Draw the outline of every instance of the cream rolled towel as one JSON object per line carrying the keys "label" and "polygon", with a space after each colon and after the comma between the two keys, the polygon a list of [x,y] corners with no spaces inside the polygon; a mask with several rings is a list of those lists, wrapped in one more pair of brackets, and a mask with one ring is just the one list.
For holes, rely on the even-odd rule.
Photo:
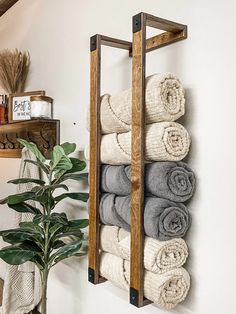
{"label": "cream rolled towel", "polygon": [[[183,87],[179,79],[174,75],[170,73],[165,73],[163,74],[155,74],[146,78],[145,109],[145,116],[147,124],[165,121],[174,121],[181,117],[185,112],[185,99]],[[131,130],[132,118],[132,88],[131,88],[112,96],[106,93],[101,99],[100,115],[101,125],[102,134],[117,133],[123,133]],[[89,124],[89,118],[88,120],[88,126]]]}
{"label": "cream rolled towel", "polygon": [[[184,268],[180,267],[169,271],[161,275],[157,274],[151,272],[146,270],[144,274],[144,295],[145,297],[159,306],[168,310],[173,308],[179,303],[183,301],[186,297],[188,293],[190,286],[190,277],[188,273]],[[100,258],[100,272],[101,276],[112,282],[119,287],[123,289],[128,290],[129,288],[130,276],[130,264],[129,262],[111,254],[102,252]]]}
{"label": "cream rolled towel", "polygon": [[[181,124],[174,122],[160,122],[146,125],[145,134],[145,157],[146,161],[181,161],[188,153],[191,140],[187,131]],[[129,132],[119,134],[115,133],[103,135],[101,139],[101,162],[105,164],[115,165],[130,164],[131,162],[131,131]]]}
{"label": "cream rolled towel", "polygon": [[[155,273],[161,274],[168,271],[182,266],[186,262],[188,255],[188,248],[186,243],[183,239],[179,238],[175,238],[167,241],[159,241],[150,237],[146,236],[144,244],[144,268]],[[100,235],[100,246],[102,251],[115,255],[123,259],[130,260],[130,233],[124,229],[114,226],[106,226],[102,225]]]}

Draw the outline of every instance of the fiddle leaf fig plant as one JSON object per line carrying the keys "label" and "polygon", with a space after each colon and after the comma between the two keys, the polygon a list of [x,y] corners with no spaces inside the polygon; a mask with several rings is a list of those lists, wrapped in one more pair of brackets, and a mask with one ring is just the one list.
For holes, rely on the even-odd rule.
{"label": "fiddle leaf fig plant", "polygon": [[[39,270],[41,275],[42,289],[42,303],[41,314],[47,314],[47,290],[48,276],[50,271],[53,266],[65,259],[72,256],[80,256],[87,253],[83,248],[84,234],[82,230],[88,226],[88,219],[83,219],[69,220],[66,213],[59,213],[55,212],[56,206],[65,199],[69,199],[78,200],[84,202],[88,201],[88,193],[74,192],[70,192],[67,183],[68,179],[77,181],[87,179],[87,173],[79,173],[86,168],[86,163],[79,159],[68,156],[75,151],[77,145],[70,143],[65,143],[54,147],[50,161],[47,161],[34,143],[30,143],[22,139],[17,140],[35,155],[37,161],[25,160],[25,163],[29,163],[36,167],[39,167],[44,174],[44,179],[21,178],[9,181],[9,183],[17,185],[19,184],[32,183],[34,187],[29,191],[8,196],[0,201],[0,204],[7,204],[8,207],[20,213],[30,213],[34,216],[31,222],[21,222],[18,228],[8,230],[0,231],[0,236],[10,245],[0,250],[0,258],[10,265],[19,265],[29,261],[35,263]],[[32,206],[32,202],[41,206]],[[69,238],[74,240],[67,241]]]}

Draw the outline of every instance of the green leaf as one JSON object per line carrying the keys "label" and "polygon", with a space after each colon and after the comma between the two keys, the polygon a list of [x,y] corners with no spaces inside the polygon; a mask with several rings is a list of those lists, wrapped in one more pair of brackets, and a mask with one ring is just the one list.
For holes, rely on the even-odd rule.
{"label": "green leaf", "polygon": [[27,231],[33,232],[34,233],[43,234],[44,230],[39,226],[30,221],[31,222],[22,222],[18,225],[22,228]]}
{"label": "green leaf", "polygon": [[17,184],[21,184],[32,183],[37,184],[41,186],[45,185],[45,182],[42,180],[35,179],[29,178],[19,178],[21,179],[16,179],[8,181],[8,183]]}
{"label": "green leaf", "polygon": [[12,205],[21,203],[25,201],[32,200],[34,200],[35,196],[36,195],[32,192],[24,192],[22,193],[16,194],[8,196],[7,203],[8,205]]}
{"label": "green leaf", "polygon": [[54,265],[63,260],[74,255],[79,253],[83,243],[81,239],[76,241],[75,241],[71,243],[65,245],[61,248],[51,257],[51,261],[55,262],[54,263]]}
{"label": "green leaf", "polygon": [[[39,186],[34,187],[32,190],[34,194],[34,201],[36,201],[40,203],[43,207],[51,208],[51,210],[54,206],[55,202],[54,203],[54,198],[51,193],[51,191],[55,189],[54,186],[49,185],[41,187]],[[62,188],[66,189],[65,186],[61,185],[60,188]],[[58,188],[58,187],[59,186],[55,187]]]}
{"label": "green leaf", "polygon": [[59,223],[65,226],[69,225],[68,224],[68,220],[67,217],[65,213],[52,213],[50,219],[50,221],[57,223]]}
{"label": "green leaf", "polygon": [[19,228],[17,229],[13,229],[1,231],[0,234],[5,242],[7,242],[11,244],[15,244],[23,242],[29,238],[31,237],[31,233],[27,231],[23,230]]}
{"label": "green leaf", "polygon": [[74,255],[74,256],[79,257],[84,256],[88,253],[85,251],[81,251],[81,252]]}
{"label": "green leaf", "polygon": [[15,246],[17,245],[13,246],[6,247],[1,250],[0,251],[0,258],[4,260],[7,263],[11,265],[19,265],[31,260],[37,253],[34,251],[29,249],[23,248],[20,246]]}
{"label": "green leaf", "polygon": [[66,155],[68,155],[74,152],[76,148],[76,144],[75,143],[71,143],[67,142],[65,143],[64,143],[60,145],[63,149]]}
{"label": "green leaf", "polygon": [[68,231],[63,233],[61,233],[57,235],[56,235],[55,239],[57,239],[57,240],[62,238],[67,237],[73,236],[77,238],[78,239],[84,240],[82,239],[84,239],[84,235],[82,231],[79,229],[73,230],[75,229],[71,230],[69,229],[71,228],[64,228],[69,230]]}
{"label": "green leaf", "polygon": [[62,230],[64,226],[62,224],[58,223],[56,223],[56,224],[52,226],[49,230],[50,234],[50,239],[52,240],[55,235],[56,235],[58,231]]}
{"label": "green leaf", "polygon": [[[38,196],[44,196],[42,195],[49,192],[53,192],[57,189],[63,189],[67,191],[69,191],[69,187],[68,189],[67,185],[63,184],[56,184],[54,185],[48,185],[41,187],[37,186],[32,189],[32,192],[36,192],[34,193]],[[48,193],[47,196],[48,198]]]}
{"label": "green leaf", "polygon": [[31,213],[36,215],[41,214],[40,210],[39,209],[32,206],[24,202],[17,204],[8,204],[9,207],[14,210],[21,213]]}
{"label": "green leaf", "polygon": [[53,250],[56,249],[63,247],[65,244],[64,242],[60,240],[57,240],[54,242],[53,243],[51,246]]}
{"label": "green leaf", "polygon": [[73,220],[69,221],[68,226],[69,224],[69,227],[81,229],[86,228],[89,224],[89,220],[87,219],[76,219],[78,220]]}
{"label": "green leaf", "polygon": [[20,244],[19,246],[24,249],[28,249],[37,253],[42,253],[42,249],[41,248],[36,241],[35,241],[31,239],[30,239],[28,240],[27,240]]}
{"label": "green leaf", "polygon": [[30,163],[40,168],[45,174],[49,175],[49,169],[47,165],[39,161],[34,161],[26,159],[26,160],[23,161],[26,163]]}
{"label": "green leaf", "polygon": [[41,222],[42,222],[44,216],[41,212],[40,214],[35,215],[33,219],[33,223],[36,225],[37,225]]}
{"label": "green leaf", "polygon": [[71,169],[66,172],[68,173],[73,173],[83,171],[86,167],[86,162],[81,160],[80,159],[71,157],[70,160],[72,164],[72,168]]}
{"label": "green leaf", "polygon": [[88,175],[89,174],[85,173],[76,174],[66,173],[57,180],[57,183],[60,183],[67,180],[76,180],[74,181],[86,180],[88,179]]}
{"label": "green leaf", "polygon": [[53,192],[57,189],[63,189],[67,191],[69,191],[69,189],[67,185],[63,184],[55,184],[57,185],[49,186],[48,187],[48,191],[49,189],[52,193]]}
{"label": "green leaf", "polygon": [[45,162],[46,160],[45,158],[39,150],[36,144],[32,143],[29,142],[23,139],[17,139],[19,143],[27,148],[36,156],[37,160],[39,160],[41,162]]}
{"label": "green leaf", "polygon": [[38,266],[39,269],[43,271],[45,267],[45,264],[41,256],[39,255],[41,254],[38,254],[34,255],[30,261],[34,263]]}
{"label": "green leaf", "polygon": [[55,197],[55,202],[57,203],[66,198],[70,198],[75,200],[79,200],[84,202],[88,202],[87,201],[89,197],[89,194],[87,193],[64,193],[59,196]]}
{"label": "green leaf", "polygon": [[69,170],[72,168],[72,164],[70,160],[66,155],[62,147],[58,145],[56,145],[53,150],[53,153],[51,162],[52,168],[55,171],[53,172],[57,172],[61,170]]}

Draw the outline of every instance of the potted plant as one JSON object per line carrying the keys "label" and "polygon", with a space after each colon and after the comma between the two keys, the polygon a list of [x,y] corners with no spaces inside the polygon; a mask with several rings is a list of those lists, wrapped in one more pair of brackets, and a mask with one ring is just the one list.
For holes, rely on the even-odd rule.
{"label": "potted plant", "polygon": [[[88,200],[88,193],[70,193],[66,180],[81,180],[86,179],[87,174],[79,172],[85,169],[86,165],[84,161],[67,156],[76,150],[76,144],[67,143],[55,146],[53,150],[51,160],[47,161],[35,144],[19,139],[20,143],[31,151],[36,157],[36,161],[28,160],[24,162],[33,164],[41,169],[44,174],[45,179],[41,180],[28,178],[19,178],[8,182],[14,184],[33,183],[34,187],[29,191],[23,193],[11,195],[0,201],[0,204],[7,204],[9,208],[21,213],[29,213],[33,214],[33,220],[30,222],[22,222],[17,229],[13,229],[1,231],[0,234],[5,242],[11,244],[0,251],[0,257],[7,263],[11,265],[19,265],[29,261],[35,263],[39,270],[41,275],[42,291],[42,305],[41,310],[42,314],[47,314],[47,290],[48,276],[51,268],[61,261],[72,256],[80,256],[86,254],[83,248],[84,233],[80,230],[88,226],[88,219],[69,220],[66,213],[58,213],[54,211],[55,207],[63,200],[68,198],[85,202]],[[28,201],[33,201],[40,205],[41,209],[29,205]],[[73,240],[66,244],[64,240],[71,235]],[[61,193],[57,193],[63,190],[65,190]],[[55,197],[55,190],[57,192]]]}

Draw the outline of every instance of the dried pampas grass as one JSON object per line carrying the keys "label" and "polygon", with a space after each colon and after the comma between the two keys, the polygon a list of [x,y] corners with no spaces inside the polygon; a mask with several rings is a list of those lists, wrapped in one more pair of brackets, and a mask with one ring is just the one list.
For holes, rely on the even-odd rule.
{"label": "dried pampas grass", "polygon": [[23,92],[29,70],[30,62],[30,56],[28,52],[22,52],[17,49],[12,51],[7,49],[0,51],[0,84],[6,92],[10,93],[14,93]]}

